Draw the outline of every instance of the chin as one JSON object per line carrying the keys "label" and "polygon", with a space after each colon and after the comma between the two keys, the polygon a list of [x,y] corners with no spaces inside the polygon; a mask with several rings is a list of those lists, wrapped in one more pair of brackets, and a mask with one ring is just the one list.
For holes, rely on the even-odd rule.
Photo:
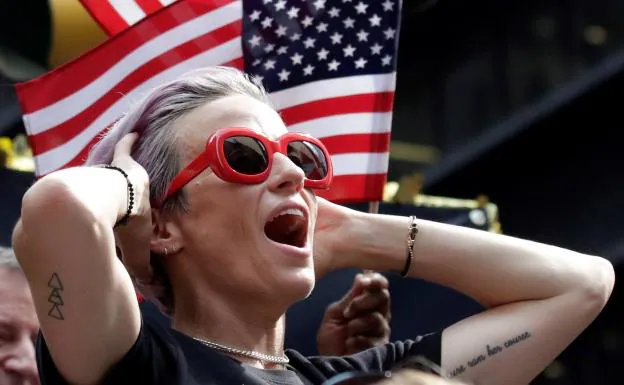
{"label": "chin", "polygon": [[297,302],[306,298],[310,295],[315,285],[315,273],[313,267],[306,267],[287,272],[279,281],[278,295],[283,296],[287,294],[292,302]]}

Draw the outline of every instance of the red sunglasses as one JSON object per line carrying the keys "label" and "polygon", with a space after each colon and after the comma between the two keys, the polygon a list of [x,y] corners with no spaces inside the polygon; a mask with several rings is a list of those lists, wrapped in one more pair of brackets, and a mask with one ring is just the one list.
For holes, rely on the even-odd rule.
{"label": "red sunglasses", "polygon": [[325,147],[319,140],[307,135],[296,133],[286,133],[277,140],[273,141],[259,133],[247,128],[225,128],[219,130],[208,138],[204,152],[200,154],[188,165],[178,173],[169,186],[163,199],[158,206],[177,192],[199,174],[209,167],[219,178],[227,182],[245,184],[258,184],[263,182],[268,178],[272,165],[274,153],[278,152],[287,156],[292,162],[303,170],[305,176],[304,187],[315,189],[329,189],[333,175],[331,159]]}

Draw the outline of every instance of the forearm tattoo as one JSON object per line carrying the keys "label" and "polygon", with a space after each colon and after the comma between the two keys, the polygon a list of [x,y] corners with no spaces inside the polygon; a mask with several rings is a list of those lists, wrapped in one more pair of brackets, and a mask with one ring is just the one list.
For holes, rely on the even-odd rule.
{"label": "forearm tattoo", "polygon": [[48,286],[51,290],[50,294],[48,298],[48,302],[52,304],[52,306],[49,311],[48,314],[49,317],[54,318],[58,320],[65,320],[61,309],[64,304],[62,296],[63,289],[63,285],[57,273],[53,273],[50,279],[49,278]]}
{"label": "forearm tattoo", "polygon": [[495,356],[501,353],[505,350],[509,349],[527,340],[533,336],[529,331],[523,333],[508,339],[501,345],[495,345],[486,344],[483,352],[474,356],[463,364],[455,368],[449,372],[449,377],[455,377],[465,372],[469,368],[473,368],[487,361],[491,357]]}

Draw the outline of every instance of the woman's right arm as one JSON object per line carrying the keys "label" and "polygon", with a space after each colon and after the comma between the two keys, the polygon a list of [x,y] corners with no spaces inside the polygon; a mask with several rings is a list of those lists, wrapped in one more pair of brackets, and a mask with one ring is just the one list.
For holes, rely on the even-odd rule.
{"label": "woman's right arm", "polygon": [[[127,209],[127,184],[123,175],[115,170],[90,167],[79,167],[59,171],[42,178],[30,188],[23,198],[21,218],[14,231],[13,242],[16,254],[28,280],[44,337],[56,366],[68,382],[79,384],[97,383],[111,367],[121,359],[135,343],[141,327],[141,317],[132,281],[123,264],[116,256],[113,226],[119,218],[123,217]],[[139,189],[147,186],[147,179],[136,166],[134,170],[123,167]],[[128,154],[134,140],[127,140],[117,146],[125,146]]]}

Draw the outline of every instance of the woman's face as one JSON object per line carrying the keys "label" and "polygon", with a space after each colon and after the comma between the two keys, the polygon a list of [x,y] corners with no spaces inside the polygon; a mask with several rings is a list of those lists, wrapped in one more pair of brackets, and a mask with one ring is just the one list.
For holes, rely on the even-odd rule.
{"label": "woman's face", "polygon": [[[229,183],[220,179],[208,168],[184,187],[188,201],[188,213],[176,215],[173,221],[177,233],[174,237],[175,247],[183,251],[179,256],[190,259],[182,264],[189,270],[187,276],[201,274],[200,280],[213,291],[274,298],[288,293],[296,300],[307,296],[313,287],[315,281],[312,255],[313,233],[317,210],[314,195],[303,188],[304,176],[302,170],[283,154],[275,154],[268,179],[260,184],[249,185]],[[206,141],[216,130],[229,127],[247,127],[275,140],[288,131],[279,115],[267,105],[248,96],[238,95],[211,102],[187,114],[175,123],[182,167],[186,165],[204,150]]]}

